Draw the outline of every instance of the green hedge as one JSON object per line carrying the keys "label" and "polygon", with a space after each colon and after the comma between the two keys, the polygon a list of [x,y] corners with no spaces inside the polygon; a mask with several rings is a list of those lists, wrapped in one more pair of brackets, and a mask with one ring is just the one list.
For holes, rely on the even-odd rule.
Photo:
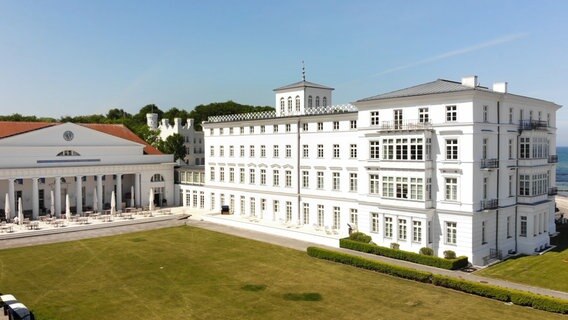
{"label": "green hedge", "polygon": [[407,279],[409,279],[421,282],[430,283],[432,274],[431,273],[388,264],[372,260],[350,255],[330,250],[314,247],[308,247],[307,252],[309,256],[350,265],[365,269],[387,274]]}
{"label": "green hedge", "polygon": [[563,300],[546,296],[539,295],[528,292],[504,288],[445,276],[437,275],[431,273],[393,265],[372,260],[335,251],[316,247],[308,247],[307,251],[308,255],[317,258],[332,261],[407,279],[413,280],[425,283],[431,283],[435,285],[501,301],[506,302],[511,302],[517,305],[526,306],[545,311],[564,314],[568,314],[568,300]]}
{"label": "green hedge", "polygon": [[455,259],[447,259],[431,256],[423,255],[411,252],[401,250],[397,250],[370,244],[367,244],[354,241],[347,238],[340,239],[340,247],[349,249],[388,257],[392,258],[421,264],[445,269],[452,270],[460,269],[466,267],[468,263],[467,257],[462,256]]}

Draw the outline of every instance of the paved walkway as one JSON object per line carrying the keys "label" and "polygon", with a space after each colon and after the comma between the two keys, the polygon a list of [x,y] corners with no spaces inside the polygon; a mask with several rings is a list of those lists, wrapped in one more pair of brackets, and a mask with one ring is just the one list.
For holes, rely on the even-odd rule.
{"label": "paved walkway", "polygon": [[[0,240],[0,249],[12,248],[78,240],[99,237],[177,226],[188,225],[205,229],[277,245],[302,251],[306,251],[309,246],[323,246],[304,241],[228,226],[200,220],[199,216],[189,219],[185,216],[175,215],[171,219],[156,221],[143,221],[139,223],[126,225],[113,225],[109,223],[108,227],[53,234],[38,235],[30,237]],[[568,300],[568,293],[490,278],[483,277],[459,271],[451,271],[370,254],[339,248],[328,247],[328,249],[344,252],[350,254],[405,267],[426,271],[437,274],[459,278],[508,288],[521,290]]]}

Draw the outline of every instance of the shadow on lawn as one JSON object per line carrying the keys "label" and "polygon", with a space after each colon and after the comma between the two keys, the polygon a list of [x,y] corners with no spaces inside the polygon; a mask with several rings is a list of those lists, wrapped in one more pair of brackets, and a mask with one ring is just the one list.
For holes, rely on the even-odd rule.
{"label": "shadow on lawn", "polygon": [[287,293],[283,295],[283,299],[285,300],[294,301],[319,301],[323,300],[321,294],[317,293]]}
{"label": "shadow on lawn", "polygon": [[250,284],[246,284],[241,287],[241,289],[247,291],[256,292],[265,290],[267,286],[265,285]]}
{"label": "shadow on lawn", "polygon": [[550,251],[557,252],[562,252],[567,249],[568,249],[568,225],[566,224],[560,225],[562,224],[557,224],[556,227],[556,231],[560,233],[555,237],[551,238],[551,244],[556,246],[555,248]]}

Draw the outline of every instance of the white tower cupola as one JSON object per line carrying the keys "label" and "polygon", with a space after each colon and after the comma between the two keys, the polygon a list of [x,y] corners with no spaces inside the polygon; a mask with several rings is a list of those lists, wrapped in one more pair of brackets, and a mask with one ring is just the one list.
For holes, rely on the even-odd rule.
{"label": "white tower cupola", "polygon": [[274,89],[275,93],[275,104],[276,114],[279,116],[295,115],[304,114],[308,110],[314,108],[319,108],[333,105],[332,104],[332,94],[333,88],[310,82],[305,80],[305,72],[303,69],[303,77],[302,81]]}

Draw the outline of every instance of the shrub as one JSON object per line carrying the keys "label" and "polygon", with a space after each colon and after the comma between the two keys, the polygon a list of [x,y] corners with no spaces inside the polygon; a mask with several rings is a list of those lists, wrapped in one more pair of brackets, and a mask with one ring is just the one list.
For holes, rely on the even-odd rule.
{"label": "shrub", "polygon": [[364,234],[366,233],[358,232],[354,232],[350,234],[349,239],[355,241],[365,243],[370,243],[372,239],[371,236]]}
{"label": "shrub", "polygon": [[447,250],[443,252],[445,260],[446,259],[456,259],[456,253],[454,251],[450,250]]}
{"label": "shrub", "polygon": [[420,254],[428,256],[433,256],[434,254],[433,249],[426,247],[422,247],[419,252]]}
{"label": "shrub", "polygon": [[390,246],[391,249],[395,250],[399,250],[400,246],[398,243],[391,243]]}
{"label": "shrub", "polygon": [[462,268],[468,265],[467,257],[461,257],[450,260],[432,256],[429,256],[402,250],[397,250],[370,244],[366,244],[350,240],[350,239],[345,238],[340,240],[340,247],[349,249],[388,257],[392,258],[436,267],[446,269],[453,270]]}
{"label": "shrub", "polygon": [[308,247],[307,251],[308,255],[317,258],[341,263],[390,275],[402,278],[409,279],[421,282],[430,283],[432,275],[431,273],[412,269],[393,265],[377,261],[351,255],[335,251],[314,247]]}
{"label": "shrub", "polygon": [[433,275],[432,282],[434,285],[453,289],[473,294],[498,300],[508,302],[510,299],[509,295],[506,289],[499,287],[478,283],[470,281],[447,277],[439,275]]}

